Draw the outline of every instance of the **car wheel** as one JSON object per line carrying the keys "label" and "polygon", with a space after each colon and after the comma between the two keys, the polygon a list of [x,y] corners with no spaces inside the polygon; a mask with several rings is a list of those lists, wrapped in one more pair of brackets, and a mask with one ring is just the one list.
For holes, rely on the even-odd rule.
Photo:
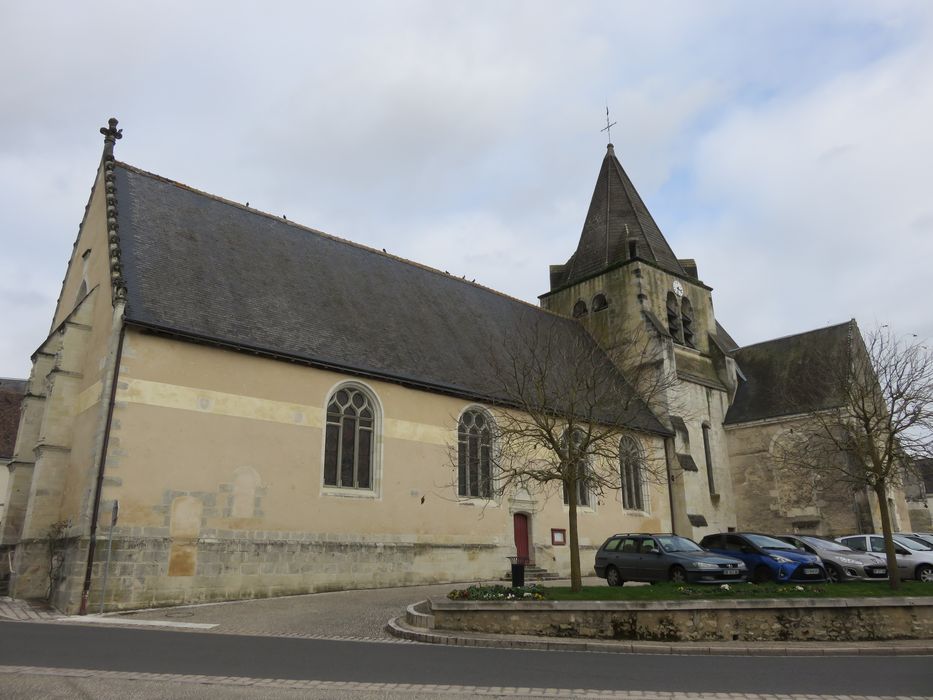
{"label": "car wheel", "polygon": [[773,576],[770,568],[764,565],[760,565],[755,568],[752,577],[752,581],[755,583],[765,583],[773,580]]}
{"label": "car wheel", "polygon": [[933,583],[933,566],[923,564],[925,565],[918,566],[916,570],[916,576],[917,580],[928,583]]}
{"label": "car wheel", "polygon": [[826,569],[827,577],[830,583],[841,583],[844,579],[844,575],[842,571],[838,566],[831,564],[827,564]]}
{"label": "car wheel", "polygon": [[606,579],[609,586],[621,586],[625,584],[618,570],[613,566],[609,566],[606,571]]}
{"label": "car wheel", "polygon": [[678,565],[674,565],[670,570],[669,578],[671,582],[679,584],[686,583],[687,581],[687,574],[684,568]]}

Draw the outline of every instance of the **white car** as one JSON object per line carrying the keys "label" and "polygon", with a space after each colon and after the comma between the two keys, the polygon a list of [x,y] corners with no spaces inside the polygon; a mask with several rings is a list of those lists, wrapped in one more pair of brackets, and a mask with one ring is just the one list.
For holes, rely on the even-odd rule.
{"label": "white car", "polygon": [[[899,574],[902,579],[914,579],[925,582],[933,582],[933,546],[925,545],[917,541],[899,534],[894,534],[893,537]],[[837,541],[853,549],[873,553],[885,558],[885,552],[883,536],[879,534],[840,536]]]}

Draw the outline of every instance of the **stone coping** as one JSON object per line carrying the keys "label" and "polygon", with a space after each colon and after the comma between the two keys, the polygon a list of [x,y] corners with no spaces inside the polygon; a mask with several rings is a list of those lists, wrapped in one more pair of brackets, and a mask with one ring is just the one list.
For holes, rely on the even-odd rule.
{"label": "stone coping", "polygon": [[446,611],[586,611],[654,611],[677,610],[732,610],[802,608],[862,608],[907,607],[933,607],[933,596],[905,596],[901,597],[855,598],[799,598],[684,600],[644,601],[561,601],[542,600],[536,601],[508,600],[473,601],[465,600],[451,600],[445,597],[430,597],[429,602],[431,610]]}

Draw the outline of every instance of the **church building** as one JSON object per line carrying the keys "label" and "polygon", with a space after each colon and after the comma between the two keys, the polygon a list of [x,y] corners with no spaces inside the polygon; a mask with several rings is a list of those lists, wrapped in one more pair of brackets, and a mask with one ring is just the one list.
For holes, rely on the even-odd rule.
{"label": "church building", "polygon": [[[65,613],[102,606],[109,610],[343,589],[500,578],[514,555],[552,573],[567,575],[567,505],[559,495],[528,486],[500,495],[489,488],[497,406],[508,403],[491,371],[512,332],[547,321],[556,344],[588,343],[606,351],[633,334],[646,334],[662,367],[676,377],[657,407],[635,411],[624,425],[633,457],[619,490],[581,498],[578,521],[584,573],[589,573],[594,550],[613,532],[675,532],[694,538],[735,529],[840,533],[877,526],[870,499],[853,511],[853,494],[843,494],[840,508],[784,496],[790,485],[776,483],[767,466],[767,437],[794,413],[773,403],[762,387],[785,351],[816,352],[850,332],[855,323],[741,349],[715,318],[711,287],[701,280],[696,262],[676,257],[609,144],[576,249],[565,263],[550,268],[550,288],[534,306],[460,278],[226,200],[115,160],[113,147],[122,134],[113,118],[103,132],[104,150],[63,283],[49,335],[36,350],[24,398],[0,531],[0,548],[11,553],[10,592],[17,597],[46,597]],[[663,479],[648,479],[647,463],[663,464]],[[900,495],[897,515],[907,524],[907,507]]]}

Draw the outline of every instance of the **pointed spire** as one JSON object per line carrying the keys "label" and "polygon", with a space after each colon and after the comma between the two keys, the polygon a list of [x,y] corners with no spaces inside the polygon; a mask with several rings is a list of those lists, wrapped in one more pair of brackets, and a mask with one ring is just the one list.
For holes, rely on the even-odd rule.
{"label": "pointed spire", "polygon": [[611,265],[635,257],[651,262],[668,271],[678,275],[686,274],[615,154],[611,141],[607,147],[576,251],[564,266],[554,267],[551,277],[552,289],[565,286],[599,273]]}

